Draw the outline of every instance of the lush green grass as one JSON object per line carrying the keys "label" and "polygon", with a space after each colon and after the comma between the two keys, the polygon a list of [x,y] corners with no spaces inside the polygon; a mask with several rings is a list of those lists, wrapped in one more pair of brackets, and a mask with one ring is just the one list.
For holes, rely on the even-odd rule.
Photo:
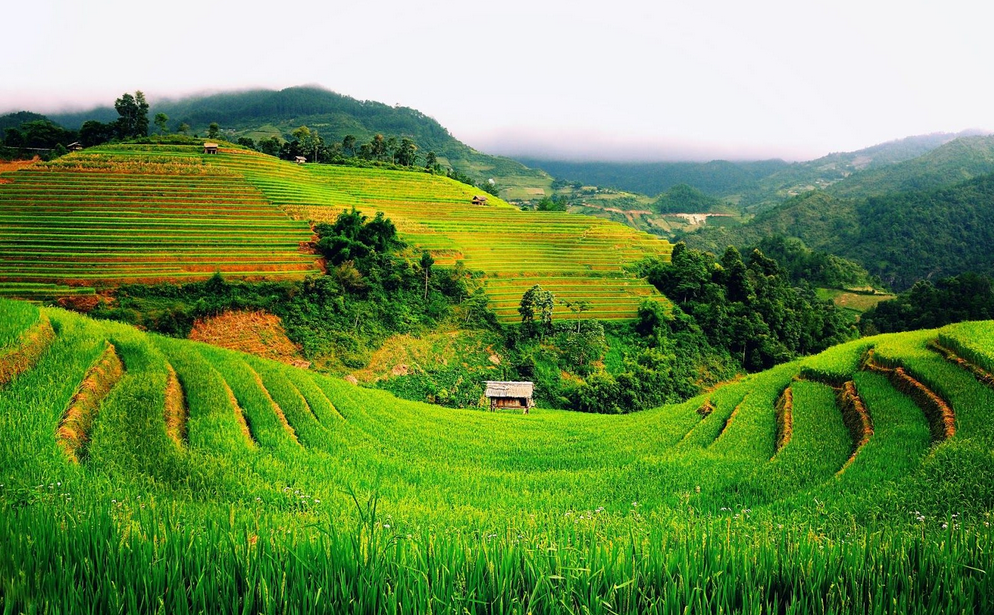
{"label": "lush green grass", "polygon": [[[874,337],[737,381],[682,404],[621,416],[578,414],[537,407],[530,415],[449,409],[396,399],[391,394],[202,344],[147,335],[120,324],[92,321],[60,310],[44,309],[58,335],[34,367],[0,389],[0,611],[22,611],[595,613],[669,612],[895,613],[988,612],[994,605],[994,535],[987,524],[994,505],[990,428],[985,419],[994,391],[925,346],[937,331]],[[109,341],[127,369],[99,404],[82,463],[69,462],[55,438],[64,410]],[[922,410],[879,374],[860,371],[860,358],[871,345],[881,361],[900,362],[940,393],[956,410],[958,432],[948,441],[932,444]],[[874,434],[851,462],[852,443],[829,385],[796,379],[817,367],[837,379],[852,380],[873,416]],[[181,445],[168,438],[164,421],[169,367],[177,373],[189,419]],[[793,393],[793,436],[778,450],[774,406],[787,386]],[[0,299],[0,322],[23,331],[39,316],[34,308]],[[994,342],[994,330],[969,330],[974,342]],[[708,400],[714,409],[705,419],[697,412]]]}

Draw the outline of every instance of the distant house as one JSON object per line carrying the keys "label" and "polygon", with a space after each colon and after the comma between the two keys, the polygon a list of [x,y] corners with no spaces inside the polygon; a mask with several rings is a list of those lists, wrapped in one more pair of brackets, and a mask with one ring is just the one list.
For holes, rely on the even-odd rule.
{"label": "distant house", "polygon": [[533,395],[534,384],[531,382],[498,381],[487,381],[486,396],[488,398],[490,410],[493,411],[502,408],[522,409],[524,414],[528,413],[530,408],[534,407]]}
{"label": "distant house", "polygon": [[305,164],[306,162],[306,157],[304,156],[295,156],[295,162],[298,164]]}
{"label": "distant house", "polygon": [[67,147],[68,151],[71,152],[81,151],[84,147],[78,141],[76,142],[70,143]]}
{"label": "distant house", "polygon": [[479,195],[474,195],[472,199],[472,204],[477,205],[485,205],[487,202],[487,197]]}
{"label": "distant house", "polygon": [[204,154],[218,154],[218,143],[205,142],[203,148],[204,146]]}

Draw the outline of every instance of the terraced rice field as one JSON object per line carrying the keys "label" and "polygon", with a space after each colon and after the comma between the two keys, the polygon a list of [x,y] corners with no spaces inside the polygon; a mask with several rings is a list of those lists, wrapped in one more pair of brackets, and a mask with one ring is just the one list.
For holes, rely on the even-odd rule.
{"label": "terraced rice field", "polygon": [[605,319],[633,318],[640,302],[646,298],[665,301],[649,284],[626,273],[625,267],[647,255],[668,255],[672,247],[667,242],[612,222],[584,216],[547,212],[523,212],[494,196],[482,207],[470,203],[477,190],[447,178],[418,173],[317,165],[293,165],[250,152],[232,151],[218,155],[216,162],[239,173],[293,217],[315,221],[331,221],[345,208],[354,207],[370,215],[382,210],[396,224],[403,239],[419,249],[430,249],[439,265],[461,261],[468,269],[483,272],[493,308],[505,322],[518,320],[517,308],[523,293],[535,283],[554,292],[558,300],[587,300],[592,307],[584,316]]}
{"label": "terraced rice field", "polygon": [[63,311],[0,300],[0,487],[0,609],[13,612],[335,612],[582,613],[987,613],[994,609],[994,422],[994,384],[988,381],[994,322],[864,339],[738,381],[686,402],[625,416],[579,414],[539,408],[530,415],[449,409],[408,401],[285,365],[189,341],[146,335],[124,325],[94,321]]}
{"label": "terraced rice field", "polygon": [[207,157],[194,146],[120,145],[99,147],[2,175],[0,190],[0,295],[34,298],[81,293],[124,283],[201,279],[219,271],[230,277],[292,279],[318,272],[314,256],[300,247],[313,239],[307,222],[331,221],[344,209],[354,206],[368,214],[382,211],[397,224],[401,237],[417,249],[430,249],[440,265],[462,261],[468,269],[484,273],[493,308],[507,322],[516,321],[521,294],[537,283],[564,300],[587,300],[592,308],[584,316],[619,320],[634,317],[638,304],[647,297],[665,301],[650,285],[625,273],[626,266],[647,255],[669,255],[669,243],[605,220],[560,213],[522,212],[493,196],[485,206],[472,206],[473,188],[449,179],[420,173],[314,165],[299,166],[235,147]]}
{"label": "terraced rice field", "polygon": [[0,184],[0,294],[30,298],[93,293],[93,289],[131,282],[183,281],[206,278],[218,271],[235,278],[299,278],[319,271],[315,256],[300,249],[313,238],[308,225],[291,219],[238,174],[204,161],[192,148],[164,147],[148,148],[124,147],[72,154],[47,164],[39,164],[3,175],[4,183]]}

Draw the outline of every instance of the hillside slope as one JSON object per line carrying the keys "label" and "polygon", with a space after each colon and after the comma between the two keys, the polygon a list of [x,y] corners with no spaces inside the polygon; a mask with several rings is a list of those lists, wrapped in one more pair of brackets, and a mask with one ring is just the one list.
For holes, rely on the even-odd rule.
{"label": "hillside slope", "polygon": [[955,139],[919,156],[890,165],[871,167],[849,176],[827,189],[833,194],[845,197],[864,197],[877,196],[891,193],[933,189],[951,185],[994,172],[994,136],[973,136]]}
{"label": "hillside slope", "polygon": [[115,145],[89,149],[25,170],[4,174],[0,186],[0,210],[6,223],[0,230],[0,292],[18,296],[58,295],[122,283],[205,279],[217,271],[233,277],[277,279],[299,278],[319,271],[306,245],[313,237],[307,222],[330,221],[350,206],[369,214],[382,211],[397,224],[401,237],[415,248],[431,250],[440,264],[463,263],[469,270],[481,272],[498,316],[513,322],[522,293],[537,283],[564,299],[588,300],[593,308],[584,315],[604,319],[633,318],[642,298],[663,299],[650,285],[628,273],[626,267],[644,256],[669,254],[670,244],[616,223],[584,216],[550,212],[523,212],[494,197],[486,205],[473,205],[474,188],[449,179],[424,173],[316,165],[296,165],[241,148],[222,148],[221,154],[204,155],[199,146]]}
{"label": "hillside slope", "polygon": [[[442,162],[477,180],[495,178],[508,199],[531,199],[548,190],[552,180],[548,175],[511,159],[482,153],[457,140],[436,120],[415,109],[356,99],[317,87],[300,86],[278,90],[254,90],[187,97],[179,100],[151,101],[151,114],[167,113],[172,131],[181,123],[187,123],[193,132],[205,134],[212,121],[220,124],[227,139],[234,142],[238,136],[248,136],[257,140],[270,136],[288,137],[291,131],[303,125],[316,129],[326,142],[339,142],[349,134],[366,143],[375,135],[412,138],[423,153],[434,150]],[[117,116],[110,107],[78,113],[50,115],[50,119],[75,130],[87,119],[96,118],[109,121]]]}
{"label": "hillside slope", "polygon": [[686,235],[685,240],[690,246],[720,252],[728,245],[744,246],[757,244],[764,236],[779,235],[799,237],[811,248],[828,252],[856,261],[896,290],[906,289],[919,279],[939,278],[969,271],[988,274],[994,272],[989,246],[994,245],[994,175],[986,175],[949,187],[936,189],[895,193],[861,199],[841,198],[825,192],[811,192],[788,200],[778,207],[759,215],[748,223],[736,227],[708,228]]}
{"label": "hillside slope", "polygon": [[[15,611],[57,602],[65,610],[112,608],[115,599],[142,607],[166,600],[173,610],[336,611],[349,607],[369,612],[443,610],[469,592],[480,597],[469,612],[490,612],[493,603],[557,612],[610,599],[626,612],[695,605],[693,596],[668,597],[658,592],[708,576],[710,611],[727,610],[741,601],[809,612],[819,604],[837,612],[863,612],[853,603],[888,610],[898,601],[906,612],[985,611],[994,595],[989,575],[962,572],[989,569],[994,536],[984,521],[994,508],[994,433],[987,412],[994,403],[994,322],[865,339],[738,381],[680,405],[624,416],[580,415],[539,408],[529,415],[446,409],[399,399],[284,365],[200,344],[146,335],[121,325],[0,300],[0,541],[0,575],[8,580],[0,602]],[[74,571],[73,583],[50,584],[54,564]],[[434,580],[432,592],[422,592],[425,575]],[[828,587],[845,587],[845,597],[835,597]],[[887,566],[865,566],[867,556]],[[643,588],[630,579],[651,578]]]}

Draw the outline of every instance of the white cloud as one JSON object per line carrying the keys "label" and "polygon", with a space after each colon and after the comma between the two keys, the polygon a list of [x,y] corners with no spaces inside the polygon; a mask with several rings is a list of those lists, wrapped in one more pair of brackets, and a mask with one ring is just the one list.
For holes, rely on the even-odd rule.
{"label": "white cloud", "polygon": [[415,107],[435,117],[458,137],[479,148],[514,151],[546,145],[543,135],[554,137],[556,148],[579,155],[607,152],[613,157],[727,156],[737,158],[760,156],[810,157],[914,134],[971,127],[994,128],[993,87],[987,77],[987,60],[994,56],[994,38],[986,33],[994,7],[960,0],[941,3],[842,1],[804,3],[769,0],[753,2],[512,1],[499,3],[317,2],[306,0],[281,3],[187,1],[154,3],[39,0],[5,7],[5,46],[9,51],[0,60],[0,109],[77,107],[109,102],[125,90],[144,89],[150,97],[251,86],[281,87],[314,82],[345,94]]}

